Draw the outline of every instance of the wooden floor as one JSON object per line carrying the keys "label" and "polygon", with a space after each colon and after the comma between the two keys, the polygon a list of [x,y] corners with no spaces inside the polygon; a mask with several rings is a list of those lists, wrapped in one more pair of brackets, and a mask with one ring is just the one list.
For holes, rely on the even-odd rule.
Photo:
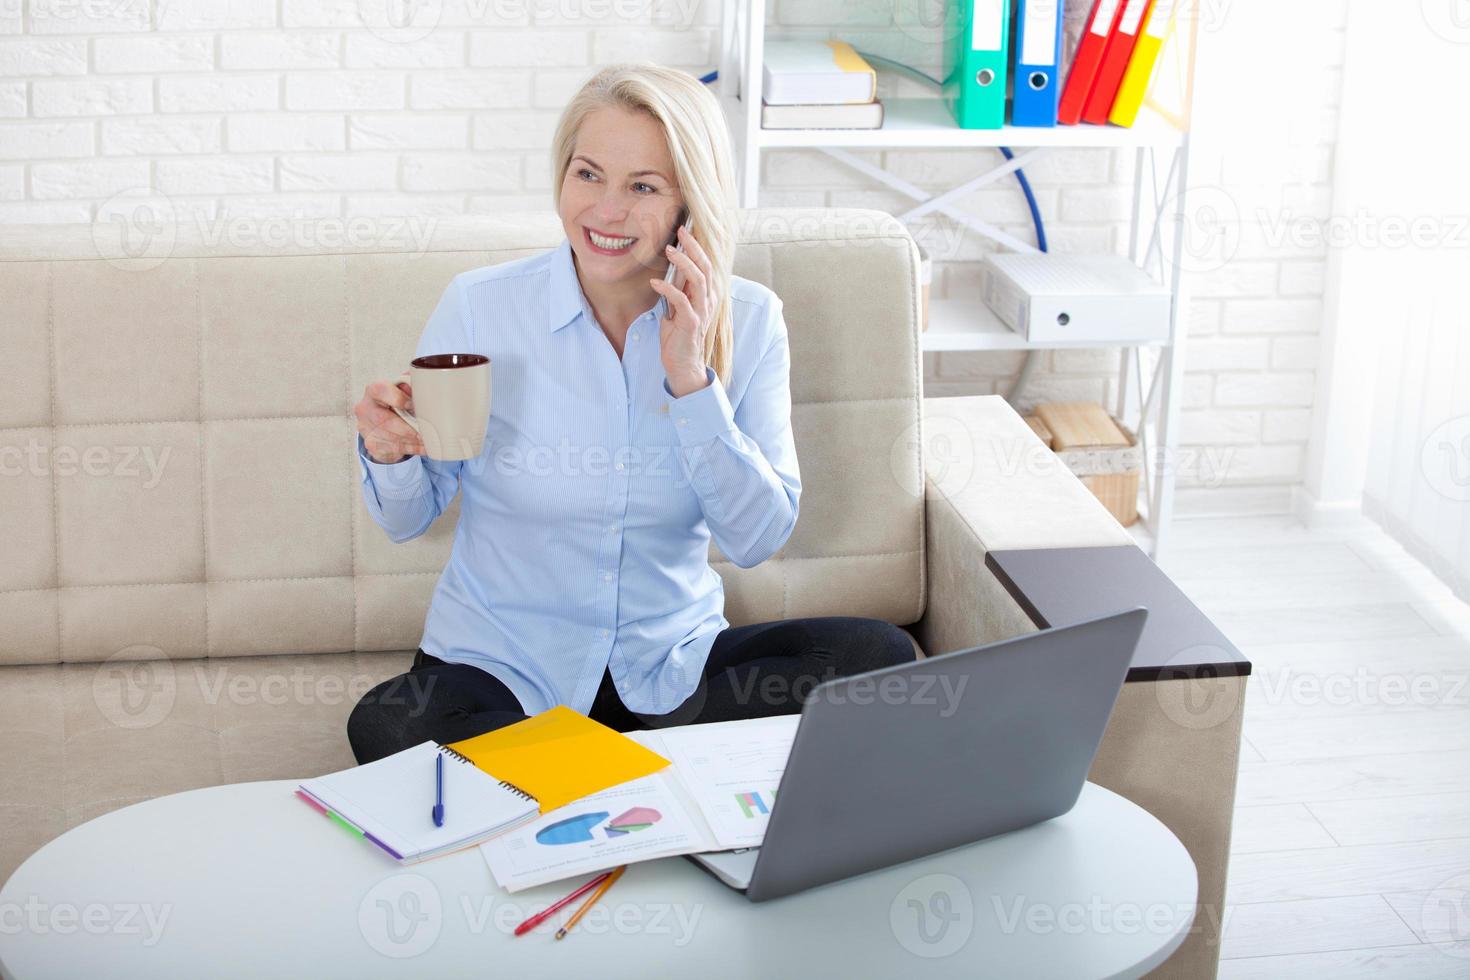
{"label": "wooden floor", "polygon": [[1162,567],[1253,661],[1245,718],[1220,976],[1226,980],[1363,977],[1425,979],[1470,977],[1470,609],[1371,522],[1311,531],[1287,516],[1180,520]]}

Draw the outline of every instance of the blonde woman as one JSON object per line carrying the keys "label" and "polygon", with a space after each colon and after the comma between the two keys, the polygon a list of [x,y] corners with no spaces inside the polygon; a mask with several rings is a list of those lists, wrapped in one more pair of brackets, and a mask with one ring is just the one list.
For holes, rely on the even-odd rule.
{"label": "blonde woman", "polygon": [[[732,628],[724,617],[723,582],[707,562],[709,540],[738,567],[753,567],[779,551],[796,526],[801,483],[790,418],[789,348],[781,301],[764,285],[731,275],[737,234],[733,170],[723,118],[714,95],[687,73],[641,63],[601,69],[568,103],[555,132],[553,198],[567,238],[549,252],[460,274],[451,281],[428,322],[415,355],[472,351],[492,357],[495,394],[484,456],[466,462],[434,462],[392,407],[411,407],[412,388],[385,380],[370,383],[356,409],[362,490],[368,512],[396,543],[422,535],[459,491],[463,496],[451,557],[434,591],[419,651],[409,672],[384,682],[364,696],[348,720],[349,741],[360,763],[430,739],[445,742],[478,734],[563,703],[619,730],[795,712],[818,681],[913,659],[906,632],[881,620],[849,617],[791,619]],[[675,286],[662,279],[670,261],[679,272]]]}

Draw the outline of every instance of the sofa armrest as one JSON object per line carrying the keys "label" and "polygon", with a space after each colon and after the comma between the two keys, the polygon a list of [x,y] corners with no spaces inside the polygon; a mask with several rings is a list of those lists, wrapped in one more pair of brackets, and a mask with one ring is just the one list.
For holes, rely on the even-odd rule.
{"label": "sofa armrest", "polygon": [[924,616],[912,628],[926,653],[947,652],[1035,631],[1035,627],[983,564],[989,550],[1135,544],[1132,537],[1001,396],[924,398],[924,431],[926,538],[929,589]]}
{"label": "sofa armrest", "polygon": [[[1022,635],[1038,628],[984,563],[990,550],[1132,545],[1133,538],[999,395],[924,399],[925,504],[928,594],[924,616],[910,628],[926,654],[944,653]],[[1196,919],[1184,944],[1150,977],[1210,980],[1217,971],[1246,677],[1198,676],[1125,683],[1088,778],[1149,810],[1176,834],[1193,858],[1200,879]]]}

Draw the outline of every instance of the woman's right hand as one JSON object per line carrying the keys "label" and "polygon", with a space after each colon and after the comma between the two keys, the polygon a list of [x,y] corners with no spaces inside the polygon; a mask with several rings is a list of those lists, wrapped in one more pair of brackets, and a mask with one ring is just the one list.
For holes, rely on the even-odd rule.
{"label": "woman's right hand", "polygon": [[396,407],[411,414],[412,387],[407,381],[380,380],[369,383],[366,387],[364,397],[353,407],[357,428],[363,439],[365,449],[374,461],[386,464],[396,463],[411,455],[423,455],[425,450],[419,434],[392,410]]}

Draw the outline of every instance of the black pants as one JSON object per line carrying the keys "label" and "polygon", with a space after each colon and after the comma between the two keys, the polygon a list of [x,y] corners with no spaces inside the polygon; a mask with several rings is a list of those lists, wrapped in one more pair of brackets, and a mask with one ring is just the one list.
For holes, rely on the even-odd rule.
{"label": "black pants", "polygon": [[[914,660],[914,652],[905,630],[881,620],[857,617],[809,617],[726,628],[715,639],[698,688],[680,707],[665,715],[645,715],[631,711],[622,702],[606,670],[588,715],[619,731],[795,713],[818,682]],[[347,725],[349,742],[360,765],[431,739],[442,744],[468,738],[527,718],[517,698],[501,681],[476,666],[444,662],[419,650],[410,671],[381,683],[364,695],[352,712]]]}

